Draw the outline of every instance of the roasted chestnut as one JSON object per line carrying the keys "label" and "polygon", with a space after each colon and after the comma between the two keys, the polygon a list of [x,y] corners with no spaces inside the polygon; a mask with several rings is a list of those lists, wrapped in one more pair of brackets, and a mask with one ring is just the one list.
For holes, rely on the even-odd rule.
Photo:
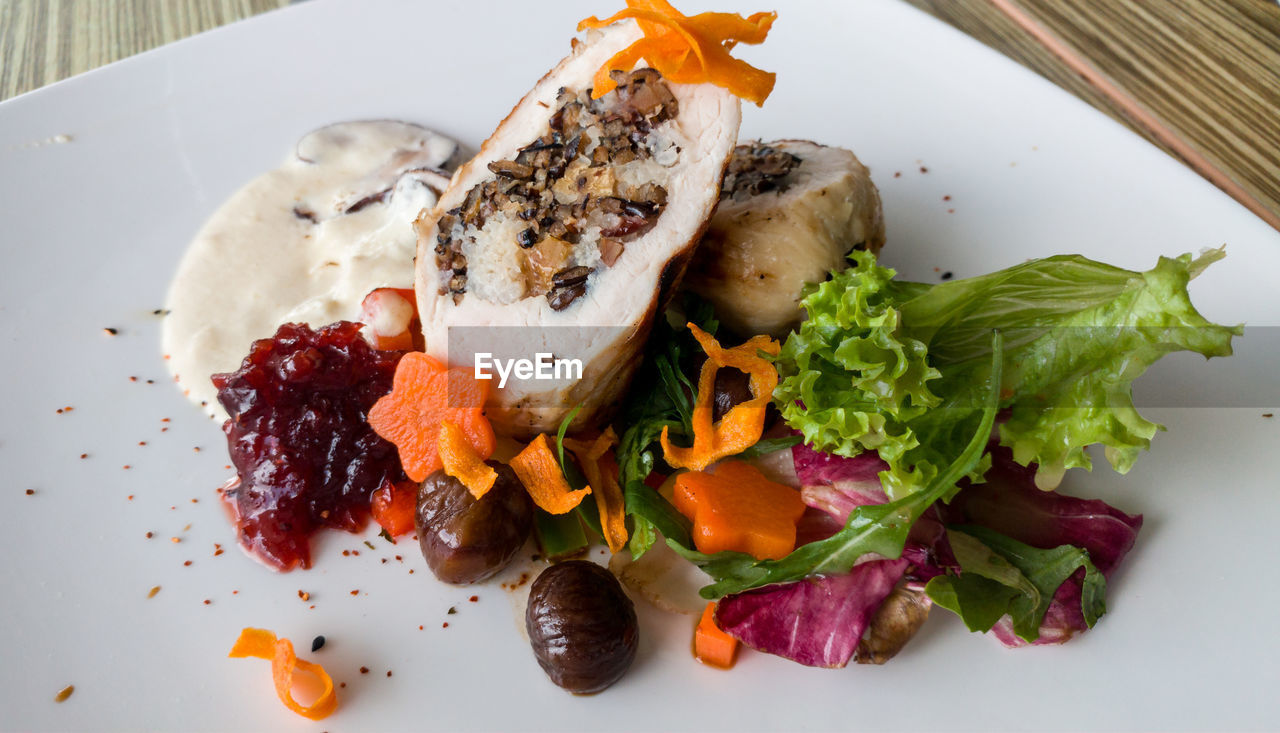
{"label": "roasted chestnut", "polygon": [[623,676],[634,660],[639,635],[637,619],[632,601],[626,596],[618,580],[606,569],[588,561],[566,561],[552,566],[540,574],[531,587],[526,614],[526,626],[531,645],[538,663],[555,684],[575,694],[590,694],[604,690]]}
{"label": "roasted chestnut", "polygon": [[494,461],[487,461],[498,473],[496,484],[478,501],[461,482],[440,470],[429,475],[419,489],[415,522],[421,549],[429,567],[439,580],[456,584],[473,583],[490,577],[506,566],[527,540],[532,527],[533,509],[530,498],[512,468]]}

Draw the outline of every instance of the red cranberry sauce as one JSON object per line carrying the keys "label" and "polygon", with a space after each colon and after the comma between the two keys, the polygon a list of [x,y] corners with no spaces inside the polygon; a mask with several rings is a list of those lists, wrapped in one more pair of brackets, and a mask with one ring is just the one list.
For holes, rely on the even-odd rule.
{"label": "red cranberry sauce", "polygon": [[323,526],[358,532],[367,521],[372,493],[385,481],[405,481],[395,446],[376,435],[366,422],[367,413],[377,399],[390,391],[395,368],[403,352],[375,350],[360,336],[361,324],[343,321],[315,330],[301,324],[284,324],[272,338],[255,341],[238,371],[212,375],[219,401],[231,417],[222,425],[241,485],[224,493],[236,516],[239,543],[269,566],[285,572],[297,566],[310,567],[309,536]]}

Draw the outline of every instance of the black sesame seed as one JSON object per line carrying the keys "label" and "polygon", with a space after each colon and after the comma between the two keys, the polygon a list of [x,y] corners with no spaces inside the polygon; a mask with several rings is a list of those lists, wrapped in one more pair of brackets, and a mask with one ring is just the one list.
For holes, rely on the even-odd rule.
{"label": "black sesame seed", "polygon": [[317,635],[313,640],[311,646],[311,651],[315,652],[321,649],[325,645],[326,641],[325,637],[322,635]]}

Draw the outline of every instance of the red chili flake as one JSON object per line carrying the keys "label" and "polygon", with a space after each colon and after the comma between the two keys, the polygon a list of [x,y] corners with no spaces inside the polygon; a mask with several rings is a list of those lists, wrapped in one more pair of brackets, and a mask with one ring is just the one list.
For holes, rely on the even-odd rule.
{"label": "red chili flake", "polygon": [[403,562],[403,557],[400,555],[394,555],[395,559],[400,562]]}
{"label": "red chili flake", "polygon": [[478,599],[479,600],[477,595],[472,595],[468,600],[473,603],[478,602]]}
{"label": "red chili flake", "polygon": [[238,595],[239,591],[237,590],[233,590],[232,593],[234,595]]}
{"label": "red chili flake", "polygon": [[63,409],[59,408],[56,411],[57,414],[63,414]]}
{"label": "red chili flake", "polygon": [[1270,418],[1274,417],[1274,413],[1263,413],[1262,416],[1264,418]]}
{"label": "red chili flake", "polygon": [[389,670],[385,673],[388,678],[392,677],[392,672],[393,671]]}
{"label": "red chili flake", "polygon": [[183,563],[184,568],[185,567],[187,567],[191,565],[192,564],[192,560],[188,560]]}
{"label": "red chili flake", "polygon": [[153,532],[149,531],[145,533],[145,538],[149,539],[153,538],[154,534]]}
{"label": "red chili flake", "polygon": [[359,556],[360,552],[357,550],[352,550],[351,553],[354,556]]}
{"label": "red chili flake", "polygon": [[442,624],[442,628],[447,628],[449,627],[449,623],[447,622],[443,622]]}
{"label": "red chili flake", "polygon": [[950,208],[946,210],[948,214],[953,214],[955,213],[955,209],[954,208]]}
{"label": "red chili flake", "polygon": [[127,500],[131,501],[134,499],[134,495],[132,494],[131,494],[127,496]]}
{"label": "red chili flake", "polygon": [[298,597],[304,601],[310,601],[310,593],[302,590],[298,590]]}
{"label": "red chili flake", "polygon": [[414,570],[412,569],[410,569],[409,572],[409,574],[414,574]]}
{"label": "red chili flake", "polygon": [[361,674],[367,674],[369,671],[368,667],[362,666],[359,670]]}
{"label": "red chili flake", "polygon": [[148,599],[152,598],[158,594],[161,590],[161,586],[157,585],[157,586],[152,587],[148,593],[147,597]]}
{"label": "red chili flake", "polygon": [[171,542],[176,544],[181,542],[181,540],[179,537],[173,536],[175,537],[171,537]]}
{"label": "red chili flake", "polygon": [[28,488],[25,493],[29,496],[33,495],[36,493],[34,489]]}
{"label": "red chili flake", "polygon": [[220,548],[217,548],[213,554],[215,557],[220,555],[223,554],[224,550]]}
{"label": "red chili flake", "polygon": [[344,688],[346,687],[346,683],[344,682],[340,682],[339,684],[339,688]]}
{"label": "red chili flake", "polygon": [[348,550],[343,550],[342,553],[343,556],[350,556],[350,551]]}
{"label": "red chili flake", "polygon": [[385,564],[389,561],[388,560],[387,558],[381,558],[381,564]]}
{"label": "red chili flake", "polygon": [[185,532],[189,531],[192,525],[191,524],[187,524],[183,529],[182,531]]}
{"label": "red chili flake", "polygon": [[211,604],[211,600],[209,599],[205,599],[203,602],[204,605],[209,605]]}
{"label": "red chili flake", "polygon": [[921,166],[919,170],[920,174],[927,174],[928,172],[928,168],[924,166]]}
{"label": "red chili flake", "polygon": [[192,504],[198,504],[199,502],[198,498],[192,498],[191,501]]}
{"label": "red chili flake", "polygon": [[201,449],[199,446],[195,446],[194,448],[193,446],[193,451],[198,453],[199,451],[200,453]]}
{"label": "red chili flake", "polygon": [[126,464],[121,467],[125,470],[129,470],[131,467],[131,465],[130,464]]}
{"label": "red chili flake", "polygon": [[230,469],[233,467],[229,464],[228,464],[224,466],[224,469]]}
{"label": "red chili flake", "polygon": [[350,591],[350,595],[354,596],[358,596],[359,590],[358,589]]}
{"label": "red chili flake", "polygon": [[942,198],[943,201],[950,201],[952,197],[949,195],[944,195]]}
{"label": "red chili flake", "polygon": [[144,441],[139,441],[138,445],[141,446],[146,446],[148,442]]}
{"label": "red chili flake", "polygon": [[87,453],[84,453],[80,454],[79,458],[83,460],[83,459],[87,459],[88,455]]}
{"label": "red chili flake", "polygon": [[162,427],[161,430],[162,434],[164,432],[167,432],[169,428],[167,427]]}
{"label": "red chili flake", "polygon": [[893,176],[895,178],[900,178],[902,174],[901,171],[896,171]]}
{"label": "red chili flake", "polygon": [[139,378],[136,376],[130,376],[129,379],[132,382],[137,382]]}

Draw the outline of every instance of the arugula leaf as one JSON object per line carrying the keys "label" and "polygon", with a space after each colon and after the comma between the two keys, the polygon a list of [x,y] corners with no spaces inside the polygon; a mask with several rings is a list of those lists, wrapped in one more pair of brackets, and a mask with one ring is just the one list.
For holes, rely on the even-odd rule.
{"label": "arugula leaf", "polygon": [[961,568],[960,576],[935,576],[926,586],[926,592],[935,603],[959,615],[971,631],[988,631],[1005,613],[1011,616],[1015,635],[1031,643],[1039,638],[1041,624],[1057,589],[1081,567],[1085,568],[1081,608],[1086,625],[1091,628],[1105,611],[1105,578],[1090,559],[1087,551],[1068,544],[1047,550],[1031,547],[985,527],[966,525],[948,528],[948,538]]}
{"label": "arugula leaf", "polygon": [[[562,420],[558,428],[555,440],[557,455],[562,471],[571,490],[578,490],[587,486],[587,480],[574,460],[566,460],[564,441],[568,428],[582,407],[579,403]],[[594,495],[588,493],[574,510],[577,517],[598,535],[604,536],[597,505]]]}
{"label": "arugula leaf", "polygon": [[985,406],[967,444],[954,461],[923,489],[886,504],[858,506],[849,516],[844,528],[830,537],[801,546],[782,559],[758,561],[745,553],[725,552],[708,555],[692,551],[668,538],[668,544],[676,552],[698,565],[714,579],[714,583],[700,590],[701,596],[711,599],[765,585],[798,580],[813,574],[848,572],[863,555],[873,552],[891,560],[901,556],[911,526],[934,502],[950,497],[956,490],[956,483],[973,469],[981,459],[995,421],[1002,369],[1002,336],[998,330],[992,333],[991,364]]}

